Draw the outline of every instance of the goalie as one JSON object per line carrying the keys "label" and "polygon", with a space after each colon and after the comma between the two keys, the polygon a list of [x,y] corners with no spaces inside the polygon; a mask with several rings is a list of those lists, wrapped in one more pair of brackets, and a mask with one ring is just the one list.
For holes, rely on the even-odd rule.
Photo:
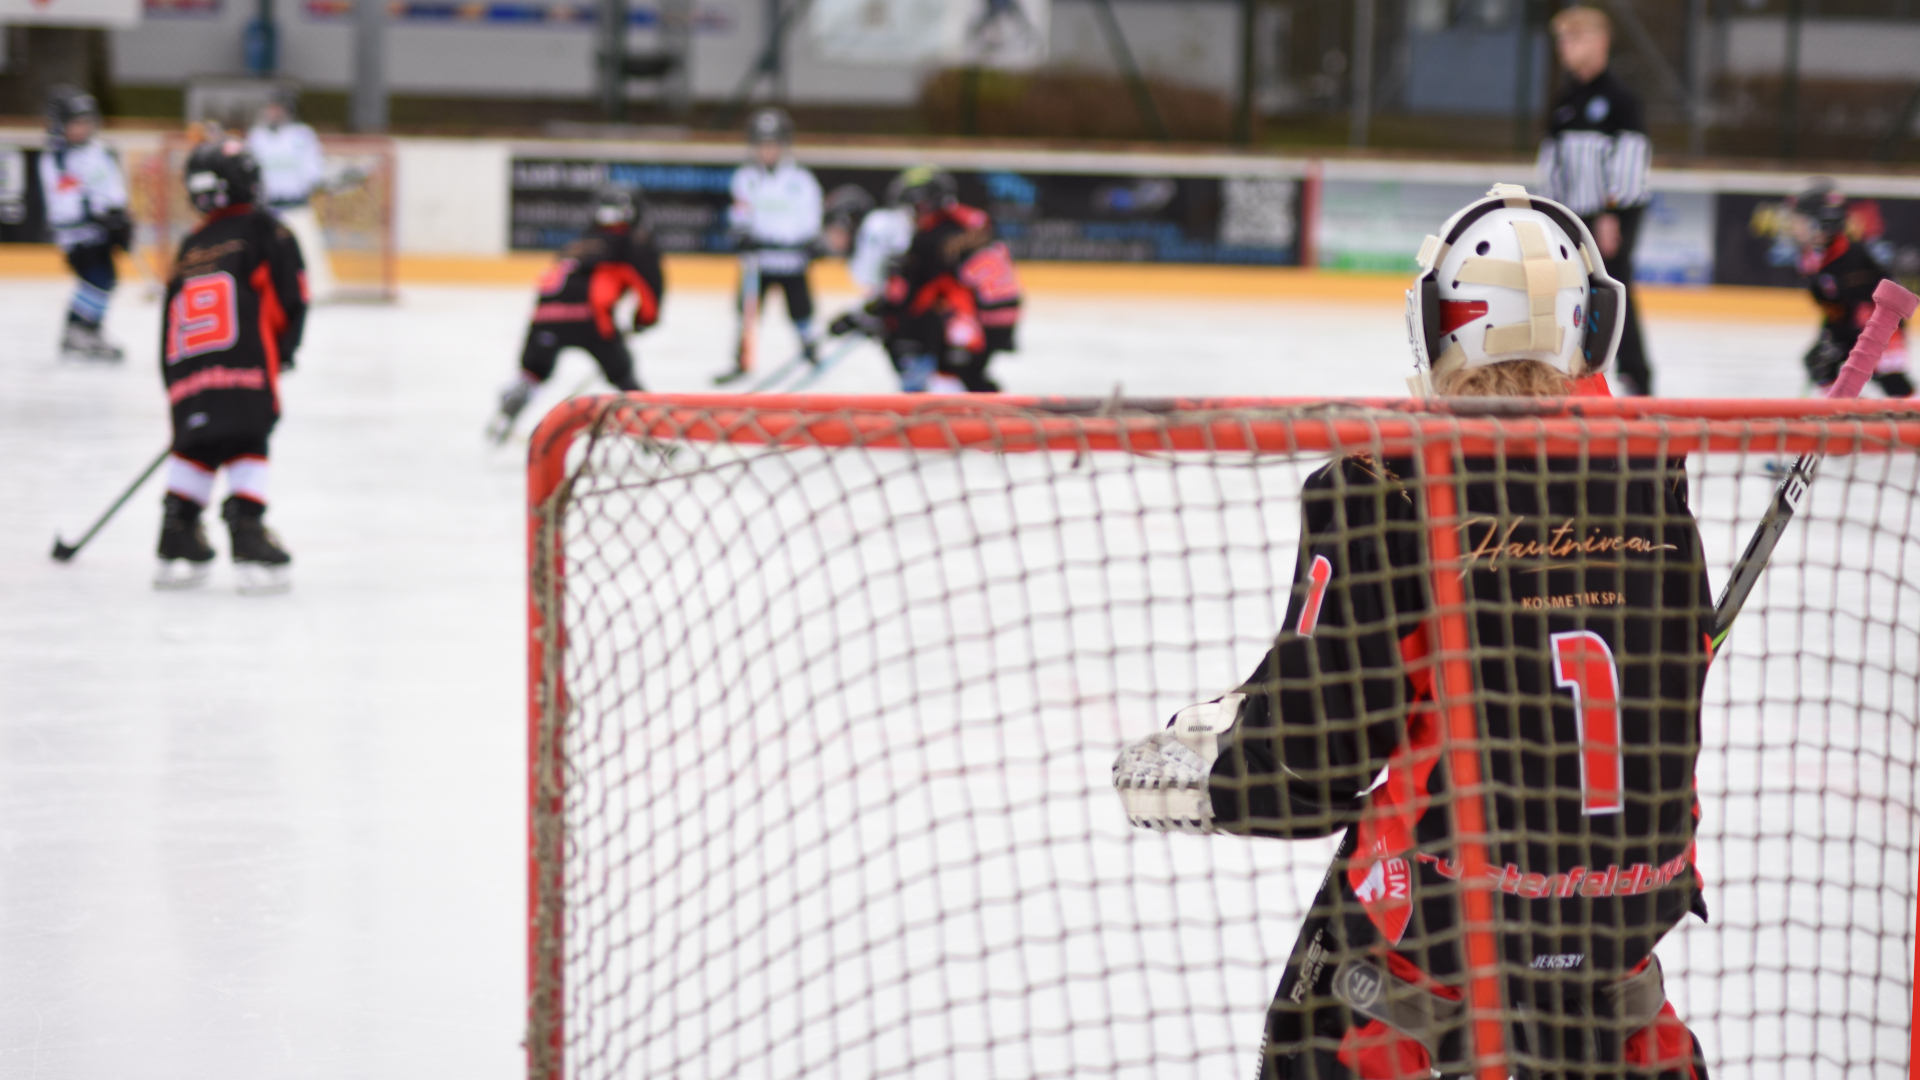
{"label": "goalie", "polygon": [[[1513,1076],[1594,1076],[1706,1080],[1698,1044],[1667,1002],[1654,945],[1688,913],[1706,914],[1693,861],[1694,771],[1713,606],[1682,464],[1596,453],[1576,459],[1528,455],[1461,459],[1461,586],[1473,657],[1475,746],[1486,786],[1471,797],[1487,810],[1486,870],[1470,879],[1452,795],[1456,787],[1439,690],[1432,583],[1455,566],[1435,567],[1427,550],[1426,489],[1418,462],[1349,454],[1311,475],[1302,497],[1303,531],[1290,603],[1274,646],[1234,692],[1176,712],[1168,729],[1122,750],[1113,779],[1132,822],[1146,828],[1295,839],[1345,834],[1285,969],[1266,1021],[1260,1076],[1336,1080],[1471,1075],[1484,1044],[1470,1046],[1464,891],[1490,899],[1499,973],[1479,984],[1498,986],[1506,1060]],[[1420,392],[1456,397],[1600,395],[1620,334],[1622,285],[1607,274],[1590,231],[1564,206],[1504,185],[1455,214],[1423,247],[1408,314]]]}

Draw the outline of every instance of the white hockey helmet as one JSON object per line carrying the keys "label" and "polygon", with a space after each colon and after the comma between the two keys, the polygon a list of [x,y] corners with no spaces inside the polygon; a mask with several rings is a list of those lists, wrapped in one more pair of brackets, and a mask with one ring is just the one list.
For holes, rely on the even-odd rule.
{"label": "white hockey helmet", "polygon": [[1427,236],[1418,255],[1420,271],[1407,296],[1407,322],[1418,373],[1410,380],[1416,394],[1431,394],[1433,375],[1520,359],[1541,360],[1573,378],[1603,372],[1616,353],[1621,336],[1625,286],[1607,274],[1599,249],[1585,223],[1564,206],[1514,185],[1496,184],[1488,194],[1451,216],[1437,236]]}

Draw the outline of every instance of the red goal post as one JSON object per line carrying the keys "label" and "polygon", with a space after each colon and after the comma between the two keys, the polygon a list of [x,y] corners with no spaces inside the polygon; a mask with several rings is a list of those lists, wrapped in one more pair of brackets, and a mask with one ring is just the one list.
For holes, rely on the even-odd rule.
{"label": "red goal post", "polygon": [[[570,400],[538,426],[529,458],[529,1070],[536,1080],[636,1075],[1145,1075],[1250,1067],[1267,1005],[1328,850],[1323,843],[1171,836],[1127,829],[1104,769],[1114,750],[1242,678],[1279,628],[1298,545],[1299,480],[1333,456],[1415,461],[1433,604],[1427,631],[1459,862],[1461,1035],[1478,1077],[1508,1075],[1496,890],[1488,746],[1480,735],[1463,563],[1462,459],[1684,462],[1716,589],[1771,496],[1770,461],[1814,450],[1829,455],[1822,480],[1711,672],[1701,725],[1702,868],[1720,921],[1673,931],[1667,993],[1701,1037],[1716,1078],[1828,1067],[1871,1075],[1910,1074],[1912,1035],[1920,632],[1920,409],[1888,401],[1151,400],[634,394]],[[1039,808],[993,784],[1037,783]],[[928,765],[934,745],[965,766]],[[1090,920],[1075,903],[1127,914]]]}

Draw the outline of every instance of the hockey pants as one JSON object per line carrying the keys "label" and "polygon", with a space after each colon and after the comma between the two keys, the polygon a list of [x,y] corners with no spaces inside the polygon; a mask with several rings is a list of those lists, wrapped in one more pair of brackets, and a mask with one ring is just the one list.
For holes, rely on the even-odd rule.
{"label": "hockey pants", "polygon": [[195,440],[176,437],[168,465],[167,490],[202,506],[210,505],[217,472],[223,467],[227,468],[229,489],[232,495],[263,505],[267,503],[268,445],[270,432],[220,436],[215,438]]}
{"label": "hockey pants", "polygon": [[885,342],[894,369],[905,377],[915,357],[932,357],[938,371],[958,378],[969,393],[991,393],[1000,391],[1000,385],[987,374],[987,368],[996,351],[991,337],[985,348],[973,350],[946,347],[946,319],[936,312],[903,319],[899,331]]}
{"label": "hockey pants", "polygon": [[811,321],[815,310],[809,282],[806,273],[774,275],[763,272],[759,279],[759,298],[763,308],[768,294],[772,287],[777,286],[781,289],[791,321],[804,339],[811,339]]}
{"label": "hockey pants", "polygon": [[540,322],[530,326],[521,361],[521,368],[542,383],[553,374],[560,351],[568,347],[580,348],[593,356],[609,383],[620,391],[636,391],[642,389],[635,375],[633,360],[622,335],[617,332],[610,337],[603,337],[593,322]]}
{"label": "hockey pants", "polygon": [[[1408,950],[1387,952],[1345,879],[1344,868],[1354,852],[1352,831],[1345,838],[1307,917],[1267,1015],[1258,1071],[1259,1080],[1424,1080],[1437,1070],[1445,1077],[1472,1077],[1464,1041],[1462,993],[1407,960]],[[1513,1076],[1527,1080],[1709,1080],[1698,1042],[1659,994],[1657,961],[1650,974],[1641,970],[1631,981],[1639,991],[1629,1011],[1613,993],[1590,994],[1591,984],[1563,974],[1530,971],[1511,962],[1507,994],[1511,1010],[1507,1038]],[[1622,1037],[1616,1017],[1629,1015],[1653,1019]],[[1452,955],[1451,945],[1440,945],[1427,955]],[[1395,1027],[1379,1017],[1388,1013],[1402,1024]],[[1360,1010],[1370,1003],[1375,1016]]]}
{"label": "hockey pants", "polygon": [[70,302],[68,322],[97,329],[103,322],[111,295],[117,284],[117,275],[110,244],[78,244],[65,253],[68,264],[78,278],[75,292]]}

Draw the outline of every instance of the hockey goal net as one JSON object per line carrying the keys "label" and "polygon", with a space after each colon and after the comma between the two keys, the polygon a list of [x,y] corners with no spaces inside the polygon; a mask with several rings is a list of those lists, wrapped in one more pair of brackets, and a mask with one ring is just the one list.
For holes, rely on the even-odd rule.
{"label": "hockey goal net", "polygon": [[[387,301],[397,296],[397,248],[395,222],[396,155],[392,141],[379,136],[321,136],[325,173],[310,202],[324,236],[335,285],[331,299],[350,301]],[[169,135],[157,149],[131,156],[129,162],[130,211],[136,223],[136,256],[158,281],[165,281],[182,239],[197,227],[201,217],[187,200],[182,173],[194,144],[184,136]]]}
{"label": "hockey goal net", "polygon": [[[1506,482],[1558,460],[1576,473],[1649,471],[1690,505],[1704,554],[1662,555],[1721,589],[1793,454],[1826,451],[1818,481],[1706,675],[1696,734],[1660,750],[1697,757],[1697,862],[1711,921],[1685,917],[1659,944],[1666,992],[1716,1078],[1909,1075],[1916,882],[1916,732],[1920,706],[1920,413],[1881,402],[1466,403],[1246,401],[1134,402],[630,395],[569,402],[541,424],[530,456],[530,1075],[538,1080],[626,1077],[1134,1077],[1254,1075],[1267,1015],[1323,879],[1354,864],[1336,835],[1294,840],[1157,833],[1129,826],[1109,780],[1116,751],[1243,681],[1276,639],[1301,561],[1302,483],[1342,455],[1415,463],[1396,484],[1421,506],[1433,648],[1425,659],[1444,733],[1432,759],[1459,783],[1429,792],[1455,822],[1452,841],[1417,840],[1422,868],[1460,859],[1494,868],[1434,893],[1464,912],[1434,947],[1457,948],[1449,1071],[1489,1078],[1547,1068],[1506,1017],[1532,965],[1501,946],[1502,924],[1544,891],[1580,897],[1579,884],[1502,876],[1503,853],[1570,819],[1528,816],[1527,777],[1500,764],[1513,746],[1475,736],[1473,705],[1499,696],[1461,623],[1477,578],[1461,569],[1489,550],[1468,525],[1466,460]],[[1567,598],[1506,597],[1498,627],[1608,604],[1592,577]],[[1573,535],[1666,535],[1596,502],[1577,509]],[[1676,876],[1594,866],[1585,895],[1632,896]],[[1593,949],[1628,948],[1631,929],[1585,928]]]}

